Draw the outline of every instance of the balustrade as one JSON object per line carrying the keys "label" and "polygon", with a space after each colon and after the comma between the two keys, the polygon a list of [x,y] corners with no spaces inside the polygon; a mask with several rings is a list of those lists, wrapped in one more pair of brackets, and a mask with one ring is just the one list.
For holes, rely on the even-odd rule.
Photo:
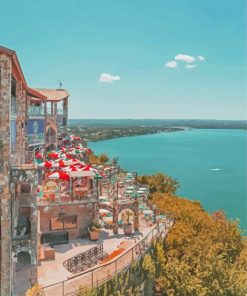
{"label": "balustrade", "polygon": [[28,112],[27,112],[29,116],[44,116],[44,107],[36,106],[29,106],[28,108]]}

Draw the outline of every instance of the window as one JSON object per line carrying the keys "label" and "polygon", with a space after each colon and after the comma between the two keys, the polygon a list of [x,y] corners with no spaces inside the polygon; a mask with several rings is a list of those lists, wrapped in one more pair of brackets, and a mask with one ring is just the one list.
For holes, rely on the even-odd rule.
{"label": "window", "polygon": [[62,219],[58,217],[59,218],[55,217],[57,218],[51,218],[50,223],[50,229],[53,230],[63,230],[64,228],[63,224],[63,220]]}
{"label": "window", "polygon": [[11,95],[16,98],[16,81],[12,76],[11,85]]}
{"label": "window", "polygon": [[68,215],[70,216],[65,216],[64,223],[64,229],[72,229],[77,227],[77,216],[75,215]]}
{"label": "window", "polygon": [[31,185],[28,183],[22,183],[21,186],[21,193],[30,193],[31,191]]}
{"label": "window", "polygon": [[53,230],[61,230],[72,229],[77,228],[77,215],[62,215],[64,216],[54,217],[56,218],[51,218],[50,223],[50,229]]}

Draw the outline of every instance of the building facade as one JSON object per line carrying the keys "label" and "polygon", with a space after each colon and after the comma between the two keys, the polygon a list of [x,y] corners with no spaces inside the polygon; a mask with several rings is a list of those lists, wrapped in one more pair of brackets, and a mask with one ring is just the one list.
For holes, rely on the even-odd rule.
{"label": "building facade", "polygon": [[[52,98],[43,91],[28,87],[15,51],[0,46],[0,197],[1,205],[0,210],[1,220],[0,231],[1,235],[0,258],[1,275],[0,290],[2,296],[17,295],[23,295],[26,288],[37,282],[37,252],[38,238],[37,223],[38,219],[36,199],[36,195],[39,177],[37,168],[35,164],[35,153],[40,152],[44,155],[47,148],[57,145],[57,137],[60,125],[62,130],[66,130],[67,120],[68,92],[64,90],[48,90],[53,93]],[[57,104],[60,100],[64,103],[62,112],[58,111]],[[51,111],[47,108],[47,104],[51,104]]]}

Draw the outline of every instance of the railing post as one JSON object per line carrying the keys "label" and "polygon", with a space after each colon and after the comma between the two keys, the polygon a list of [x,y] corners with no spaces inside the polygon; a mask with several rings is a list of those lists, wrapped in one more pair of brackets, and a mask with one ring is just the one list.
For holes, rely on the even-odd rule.
{"label": "railing post", "polygon": [[64,296],[64,280],[62,283],[62,295]]}
{"label": "railing post", "polygon": [[115,262],[115,273],[117,273],[117,259]]}
{"label": "railing post", "polygon": [[132,246],[132,263],[134,260],[134,248]]}
{"label": "railing post", "polygon": [[92,282],[91,285],[93,289],[93,279],[94,281],[93,274],[93,269],[92,272]]}

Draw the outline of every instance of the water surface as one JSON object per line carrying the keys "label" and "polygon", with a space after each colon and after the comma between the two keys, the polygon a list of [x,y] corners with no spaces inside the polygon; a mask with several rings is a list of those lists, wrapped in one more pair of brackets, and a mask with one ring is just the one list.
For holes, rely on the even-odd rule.
{"label": "water surface", "polygon": [[125,169],[131,171],[137,171],[139,175],[146,174],[152,174],[158,172],[164,172],[174,178],[178,179],[180,186],[178,193],[181,196],[200,201],[206,210],[210,212],[215,211],[220,209],[224,209],[229,218],[238,218],[242,229],[247,229],[247,188],[246,184],[247,176],[247,132],[243,130],[234,130],[192,129],[180,132],[162,133],[150,135],[120,138],[98,142],[90,142],[89,144],[96,154],[103,153],[107,153],[110,157],[114,157],[118,156],[120,165]]}

